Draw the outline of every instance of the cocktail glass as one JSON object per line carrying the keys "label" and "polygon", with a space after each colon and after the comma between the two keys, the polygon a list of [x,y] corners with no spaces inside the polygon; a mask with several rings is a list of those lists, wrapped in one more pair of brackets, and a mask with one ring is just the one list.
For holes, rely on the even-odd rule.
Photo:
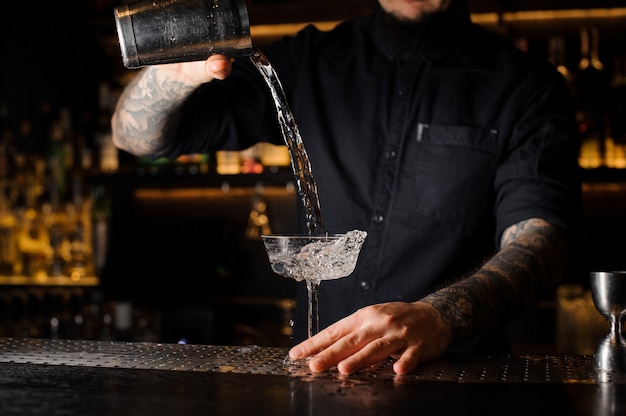
{"label": "cocktail glass", "polygon": [[308,297],[308,334],[310,338],[319,331],[318,296],[318,288],[321,281],[336,279],[348,276],[354,271],[361,248],[367,233],[359,230],[354,230],[346,233],[326,236],[296,235],[263,235],[262,239],[273,271],[280,276],[306,282]]}
{"label": "cocktail glass", "polygon": [[610,323],[610,330],[604,339],[600,341],[595,356],[595,368],[600,371],[601,376],[625,374],[626,370],[626,343],[622,332],[624,316],[626,312],[626,271],[600,271],[590,273],[590,283],[593,301],[596,308]]}

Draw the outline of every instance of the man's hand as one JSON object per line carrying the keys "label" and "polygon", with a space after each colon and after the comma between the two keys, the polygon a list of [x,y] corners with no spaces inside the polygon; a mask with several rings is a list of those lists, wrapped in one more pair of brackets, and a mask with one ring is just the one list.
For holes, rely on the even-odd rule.
{"label": "man's hand", "polygon": [[169,73],[169,77],[174,78],[190,86],[197,86],[203,83],[218,79],[222,80],[228,77],[232,70],[232,65],[233,59],[223,55],[212,55],[205,60],[199,61],[176,63],[160,65],[154,68],[162,70]]}
{"label": "man's hand", "polygon": [[391,356],[397,360],[392,367],[397,375],[407,374],[415,369],[420,362],[427,361],[443,355],[452,340],[451,330],[441,319],[435,308],[428,304],[420,302],[410,303],[394,302],[367,306],[328,327],[309,339],[293,347],[289,352],[290,358],[295,360],[313,356],[309,361],[309,368],[314,372],[321,372],[336,366],[338,371],[343,374],[351,374],[370,367]]}

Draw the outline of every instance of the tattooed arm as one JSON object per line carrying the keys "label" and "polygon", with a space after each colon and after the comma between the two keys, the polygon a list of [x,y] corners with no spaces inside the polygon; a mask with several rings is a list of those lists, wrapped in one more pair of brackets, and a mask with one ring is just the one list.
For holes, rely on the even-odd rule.
{"label": "tattooed arm", "polygon": [[119,148],[137,156],[149,156],[154,154],[160,147],[162,143],[162,131],[168,120],[168,116],[178,107],[191,92],[203,83],[226,78],[232,70],[232,60],[222,55],[213,55],[206,60],[176,64],[170,64],[147,67],[141,70],[137,74],[124,90],[118,102],[111,121],[113,137],[113,143]]}
{"label": "tattooed arm", "polygon": [[541,219],[530,219],[511,226],[503,234],[500,251],[471,276],[426,297],[421,301],[431,304],[437,309],[442,319],[452,330],[453,341],[472,334],[488,331],[508,321],[518,313],[536,302],[541,295],[556,287],[561,278],[565,262],[565,240],[560,230]]}
{"label": "tattooed arm", "polygon": [[336,365],[340,373],[350,374],[373,365],[389,356],[395,357],[394,370],[397,374],[405,374],[415,369],[419,363],[439,357],[456,341],[468,336],[480,334],[500,326],[519,312],[533,305],[541,295],[554,288],[560,279],[565,262],[565,238],[559,230],[542,219],[528,219],[508,228],[502,238],[501,249],[478,270],[468,277],[439,290],[416,302],[392,302],[368,306],[337,322],[290,350],[291,359],[297,359],[314,356],[308,361],[311,371],[324,371]]}

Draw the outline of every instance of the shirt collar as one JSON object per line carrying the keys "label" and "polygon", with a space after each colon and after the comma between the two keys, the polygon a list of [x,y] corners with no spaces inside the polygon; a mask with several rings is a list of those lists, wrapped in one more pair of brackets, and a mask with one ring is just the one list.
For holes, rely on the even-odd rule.
{"label": "shirt collar", "polygon": [[452,49],[457,47],[464,37],[470,30],[472,26],[470,12],[465,0],[453,0],[449,8],[444,13],[442,24],[421,40],[414,47],[408,48],[403,48],[393,41],[390,34],[385,26],[381,15],[377,14],[373,16],[374,20],[373,30],[374,40],[377,46],[388,59],[392,60],[399,56],[411,56],[420,57],[429,61],[435,61],[441,58]]}

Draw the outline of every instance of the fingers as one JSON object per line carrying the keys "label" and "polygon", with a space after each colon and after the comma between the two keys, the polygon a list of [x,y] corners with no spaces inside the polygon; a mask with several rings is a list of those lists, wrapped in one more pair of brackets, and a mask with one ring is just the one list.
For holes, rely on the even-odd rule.
{"label": "fingers", "polygon": [[229,76],[232,70],[232,65],[233,59],[223,55],[211,55],[206,61],[206,70],[209,76],[213,78],[222,80]]}
{"label": "fingers", "polygon": [[368,366],[367,360],[372,357],[367,357],[369,334],[363,331],[349,334],[339,339],[313,357],[309,361],[309,368],[314,372],[319,372],[327,370],[336,365],[339,372],[343,374],[350,374],[363,368]]}
{"label": "fingers", "polygon": [[358,329],[358,322],[353,315],[336,322],[314,336],[306,340],[295,346],[289,351],[289,355],[292,360],[296,360],[310,357],[315,354],[329,347],[338,341],[343,337]]}
{"label": "fingers", "polygon": [[394,372],[398,375],[405,375],[410,373],[415,370],[420,362],[418,352],[416,348],[407,348],[397,360],[393,365]]}
{"label": "fingers", "polygon": [[403,339],[391,336],[379,336],[362,333],[360,338],[355,335],[348,335],[314,356],[309,361],[309,367],[312,372],[323,372],[336,366],[339,373],[346,375],[350,375],[378,364],[396,353],[403,351],[399,359],[394,365],[394,372],[400,375],[409,373],[417,367],[418,361],[417,348],[403,349]]}
{"label": "fingers", "polygon": [[352,354],[349,354],[337,363],[337,369],[339,373],[347,375],[356,373],[356,372],[367,369],[378,364],[389,357],[393,352],[398,350],[400,344],[400,340],[394,340],[390,338],[384,337],[382,338],[377,338],[372,341],[367,343]]}
{"label": "fingers", "polygon": [[291,349],[289,354],[292,359],[297,359],[306,358],[311,356],[334,345],[348,335],[358,333],[362,328],[364,323],[363,312],[359,311],[338,321],[324,329],[314,336],[304,341]]}

